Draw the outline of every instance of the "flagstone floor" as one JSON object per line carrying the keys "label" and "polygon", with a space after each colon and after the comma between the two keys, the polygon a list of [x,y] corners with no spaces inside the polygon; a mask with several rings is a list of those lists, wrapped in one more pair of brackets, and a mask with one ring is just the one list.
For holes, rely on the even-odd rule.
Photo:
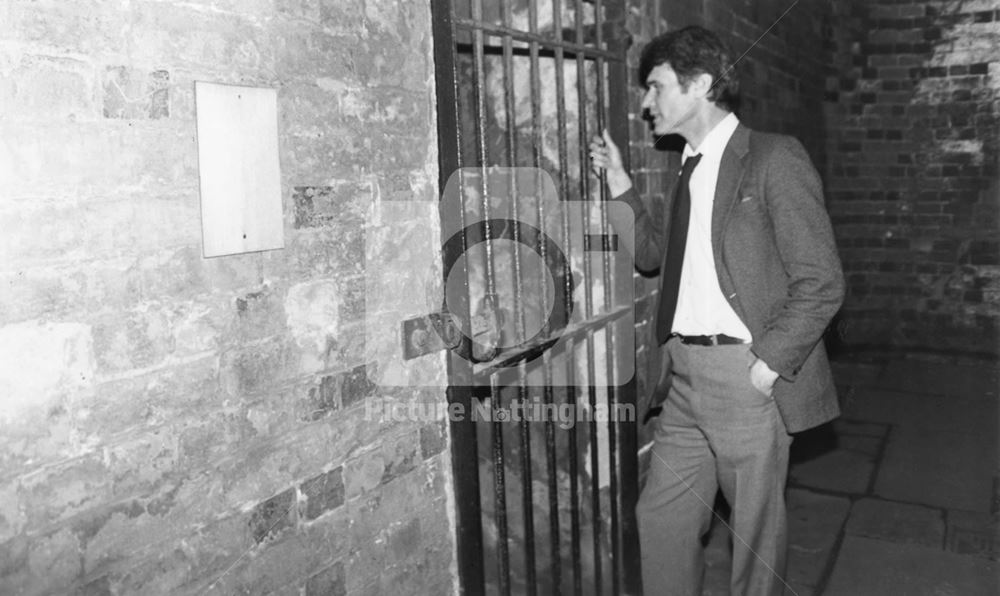
{"label": "flagstone floor", "polygon": [[[844,412],[839,420],[796,437],[792,447],[788,494],[789,548],[785,596],[995,596],[1000,593],[1000,475],[998,437],[1000,371],[995,364],[928,356],[876,360],[837,361],[834,366]],[[729,540],[727,528],[717,522],[709,538],[704,596],[728,596]]]}

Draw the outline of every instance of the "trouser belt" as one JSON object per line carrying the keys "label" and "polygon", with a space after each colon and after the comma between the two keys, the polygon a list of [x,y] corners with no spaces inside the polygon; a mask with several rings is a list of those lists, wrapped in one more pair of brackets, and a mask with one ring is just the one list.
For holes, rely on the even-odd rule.
{"label": "trouser belt", "polygon": [[672,333],[669,337],[676,337],[684,344],[690,344],[704,346],[730,345],[737,344],[742,344],[749,343],[745,340],[723,334],[707,335],[684,335],[676,333]]}

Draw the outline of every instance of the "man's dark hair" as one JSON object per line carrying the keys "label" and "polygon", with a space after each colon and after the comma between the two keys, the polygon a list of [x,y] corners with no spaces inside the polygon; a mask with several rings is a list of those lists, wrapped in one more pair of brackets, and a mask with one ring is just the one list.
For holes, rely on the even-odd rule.
{"label": "man's dark hair", "polygon": [[721,108],[733,112],[737,110],[740,101],[739,84],[730,52],[720,38],[714,33],[700,26],[690,26],[678,30],[658,35],[645,46],[641,55],[639,69],[639,82],[647,88],[647,78],[653,69],[663,64],[668,64],[675,72],[681,87],[685,90],[695,77],[701,74],[709,74],[713,79],[713,86],[707,97]]}

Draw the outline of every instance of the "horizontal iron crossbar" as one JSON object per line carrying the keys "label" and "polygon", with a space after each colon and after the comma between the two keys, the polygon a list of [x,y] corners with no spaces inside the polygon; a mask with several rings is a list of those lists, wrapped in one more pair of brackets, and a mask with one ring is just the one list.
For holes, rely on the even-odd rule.
{"label": "horizontal iron crossbar", "polygon": [[625,58],[622,54],[588,45],[556,39],[540,34],[528,32],[498,24],[459,17],[454,17],[455,28],[463,28],[471,30],[479,30],[485,33],[498,36],[508,36],[512,39],[529,43],[534,42],[544,47],[551,48],[561,48],[570,52],[582,54],[588,58],[601,58],[614,62],[623,62]]}
{"label": "horizontal iron crossbar", "polygon": [[617,320],[629,313],[633,309],[633,304],[627,304],[604,313],[594,314],[590,319],[569,325],[559,333],[557,337],[541,338],[513,349],[502,352],[494,359],[490,361],[474,365],[473,374],[477,377],[487,378],[493,373],[511,367],[521,361],[536,357],[560,340],[567,339],[576,340],[591,331],[605,329]]}

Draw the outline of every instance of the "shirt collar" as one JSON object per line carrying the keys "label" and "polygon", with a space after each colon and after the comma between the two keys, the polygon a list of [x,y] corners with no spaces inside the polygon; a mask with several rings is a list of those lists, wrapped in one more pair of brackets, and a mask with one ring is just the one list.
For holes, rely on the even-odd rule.
{"label": "shirt collar", "polygon": [[734,133],[739,124],[739,120],[734,113],[730,113],[718,123],[709,132],[696,150],[689,145],[691,144],[686,144],[683,153],[684,159],[697,154],[700,154],[707,157],[720,158],[733,133]]}

